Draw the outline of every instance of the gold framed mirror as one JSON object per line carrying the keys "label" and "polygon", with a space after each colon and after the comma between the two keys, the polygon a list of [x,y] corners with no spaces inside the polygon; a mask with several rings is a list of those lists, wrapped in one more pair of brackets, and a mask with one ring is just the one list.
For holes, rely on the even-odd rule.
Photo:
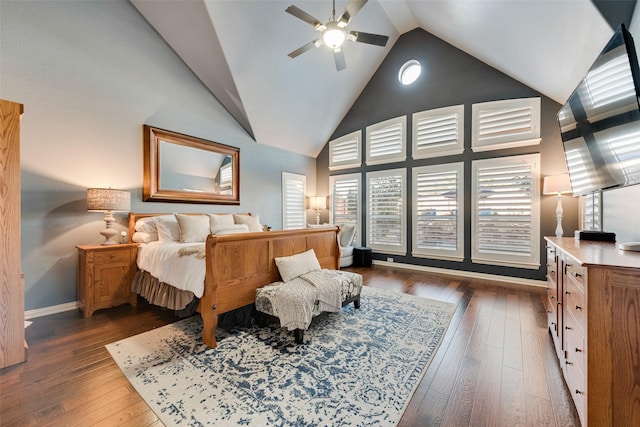
{"label": "gold framed mirror", "polygon": [[177,202],[221,204],[239,204],[239,148],[229,146],[210,141],[144,125],[143,130],[144,160],[143,201]]}

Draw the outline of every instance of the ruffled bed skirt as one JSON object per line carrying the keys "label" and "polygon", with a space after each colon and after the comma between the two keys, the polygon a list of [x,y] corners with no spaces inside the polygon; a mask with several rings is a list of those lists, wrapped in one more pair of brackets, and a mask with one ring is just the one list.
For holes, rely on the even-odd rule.
{"label": "ruffled bed skirt", "polygon": [[183,316],[193,314],[197,305],[198,300],[191,291],[187,291],[181,290],[160,281],[144,270],[138,270],[132,284],[132,291],[143,297],[152,304],[172,310],[176,311],[178,315]]}

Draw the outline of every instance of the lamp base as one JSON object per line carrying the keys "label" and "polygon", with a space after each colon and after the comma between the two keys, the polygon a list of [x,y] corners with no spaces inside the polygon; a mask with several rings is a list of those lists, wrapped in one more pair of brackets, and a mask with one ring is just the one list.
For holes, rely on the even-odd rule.
{"label": "lamp base", "polygon": [[558,194],[557,198],[556,217],[557,224],[555,230],[555,234],[557,238],[563,237],[564,232],[563,229],[562,225],[563,211],[561,200],[562,196]]}
{"label": "lamp base", "polygon": [[118,233],[118,231],[111,227],[115,219],[111,211],[107,211],[106,215],[104,220],[107,227],[101,231],[100,230],[100,234],[104,236],[106,240],[101,243],[103,245],[114,245],[119,243],[114,238]]}

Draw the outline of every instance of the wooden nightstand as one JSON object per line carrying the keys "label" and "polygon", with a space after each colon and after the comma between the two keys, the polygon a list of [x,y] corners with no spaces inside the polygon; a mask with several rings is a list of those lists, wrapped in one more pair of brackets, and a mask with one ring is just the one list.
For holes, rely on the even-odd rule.
{"label": "wooden nightstand", "polygon": [[129,303],[133,306],[137,306],[137,295],[131,292],[131,287],[136,271],[137,244],[104,245],[78,245],[79,262],[78,267],[78,299],[81,304],[85,318],[91,316],[95,310]]}

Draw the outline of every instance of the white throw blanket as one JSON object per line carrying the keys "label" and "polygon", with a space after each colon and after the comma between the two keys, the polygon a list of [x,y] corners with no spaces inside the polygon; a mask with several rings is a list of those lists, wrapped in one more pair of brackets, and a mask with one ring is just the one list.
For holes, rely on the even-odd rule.
{"label": "white throw blanket", "polygon": [[313,317],[323,311],[338,312],[342,307],[342,286],[339,280],[334,279],[331,275],[325,274],[321,271],[314,271],[302,275],[288,282],[269,285],[264,288],[278,287],[270,299],[274,312],[279,319],[282,327],[292,330],[297,329],[307,329],[311,322]]}

